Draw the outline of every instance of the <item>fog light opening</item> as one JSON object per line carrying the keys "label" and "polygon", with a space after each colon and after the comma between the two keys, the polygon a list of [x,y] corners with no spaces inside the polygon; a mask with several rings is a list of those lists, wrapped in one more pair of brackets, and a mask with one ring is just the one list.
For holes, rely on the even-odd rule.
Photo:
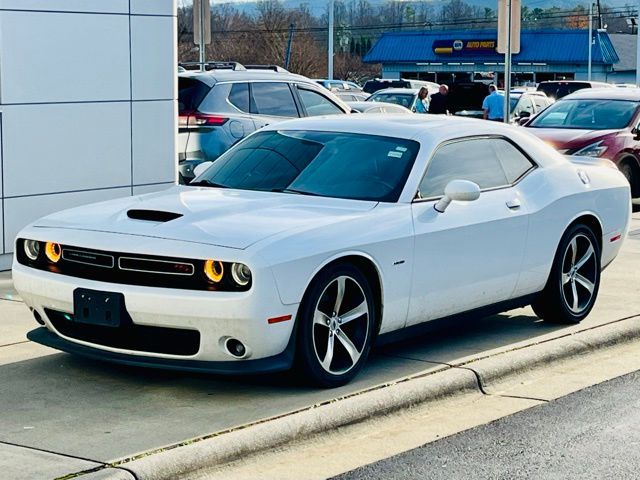
{"label": "fog light opening", "polygon": [[247,355],[247,350],[244,344],[238,340],[233,338],[228,338],[225,342],[225,348],[227,352],[232,356],[236,358],[243,358]]}

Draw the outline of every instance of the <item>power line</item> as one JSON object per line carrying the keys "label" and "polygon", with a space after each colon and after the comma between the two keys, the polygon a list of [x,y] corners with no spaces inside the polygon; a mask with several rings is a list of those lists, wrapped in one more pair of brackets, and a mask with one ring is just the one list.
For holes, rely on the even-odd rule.
{"label": "power line", "polygon": [[[374,30],[423,28],[444,27],[463,27],[492,24],[497,22],[497,15],[489,17],[470,17],[448,21],[435,21],[383,23],[370,25],[342,26],[335,27],[337,30],[360,31]],[[540,16],[532,19],[523,19],[523,24],[532,24],[545,21],[576,17],[588,17],[588,12],[584,12],[572,10],[560,10],[548,13],[543,12]],[[269,29],[251,28],[250,29],[222,30],[213,30],[212,34],[222,35],[237,34],[288,34],[289,28]],[[618,7],[604,12],[603,16],[618,18],[627,18],[637,15],[636,10],[625,7]],[[294,29],[294,33],[326,33],[327,26],[319,26],[315,27],[299,27]]]}

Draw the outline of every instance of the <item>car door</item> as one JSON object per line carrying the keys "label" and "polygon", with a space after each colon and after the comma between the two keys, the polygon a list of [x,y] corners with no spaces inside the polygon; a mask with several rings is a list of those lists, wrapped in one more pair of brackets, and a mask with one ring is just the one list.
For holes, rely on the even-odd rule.
{"label": "car door", "polygon": [[[415,249],[411,299],[407,324],[415,324],[511,299],[516,288],[524,255],[528,226],[527,204],[518,187],[518,181],[536,166],[521,150],[504,137],[470,137],[446,142],[438,147],[429,163],[412,208],[415,236]],[[442,196],[445,186],[452,180],[470,180],[481,187],[480,198],[471,202],[452,202],[442,214],[433,207]]]}
{"label": "car door", "polygon": [[346,112],[327,97],[315,90],[299,85],[296,88],[303,110],[304,116],[313,116],[326,115],[343,114]]}
{"label": "car door", "polygon": [[259,129],[272,123],[282,121],[289,118],[296,118],[301,116],[296,104],[291,88],[287,82],[250,82],[250,108],[252,115],[255,128]]}

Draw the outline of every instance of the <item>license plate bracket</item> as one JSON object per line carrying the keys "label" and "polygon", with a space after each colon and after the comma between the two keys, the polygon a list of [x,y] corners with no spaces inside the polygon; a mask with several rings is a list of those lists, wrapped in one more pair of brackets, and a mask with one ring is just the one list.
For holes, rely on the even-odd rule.
{"label": "license plate bracket", "polygon": [[125,308],[124,297],[123,293],[107,292],[78,288],[73,291],[74,307],[74,321],[78,323],[109,327],[118,328],[126,312]]}

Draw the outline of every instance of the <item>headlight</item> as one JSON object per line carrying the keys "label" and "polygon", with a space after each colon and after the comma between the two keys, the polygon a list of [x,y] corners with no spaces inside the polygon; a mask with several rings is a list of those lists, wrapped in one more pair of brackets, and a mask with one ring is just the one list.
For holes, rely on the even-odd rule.
{"label": "headlight", "polygon": [[45,254],[48,259],[53,263],[57,263],[61,258],[62,250],[59,244],[51,242],[47,242],[45,246]]}
{"label": "headlight", "polygon": [[204,272],[206,276],[210,281],[214,283],[218,283],[222,280],[224,273],[224,266],[222,262],[215,260],[206,260],[204,267]]}
{"label": "headlight", "polygon": [[233,263],[231,271],[233,280],[240,286],[244,286],[248,285],[251,280],[251,272],[248,266],[240,263]]}
{"label": "headlight", "polygon": [[40,242],[33,240],[25,240],[23,244],[23,248],[26,256],[33,261],[37,260],[40,253]]}
{"label": "headlight", "polygon": [[587,146],[573,153],[573,155],[580,156],[600,157],[601,155],[605,153],[608,147],[603,145],[602,146],[602,141],[598,141]]}

